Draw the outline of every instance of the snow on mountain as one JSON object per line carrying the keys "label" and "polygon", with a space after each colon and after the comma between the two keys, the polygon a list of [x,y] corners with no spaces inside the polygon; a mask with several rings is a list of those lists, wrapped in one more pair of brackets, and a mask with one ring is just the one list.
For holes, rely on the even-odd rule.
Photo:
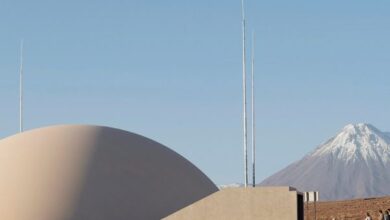
{"label": "snow on mountain", "polygon": [[219,189],[232,188],[242,187],[243,185],[244,184],[237,183],[233,183],[231,184],[227,184],[219,185],[218,187]]}
{"label": "snow on mountain", "polygon": [[367,124],[360,124],[354,125],[350,124],[345,127],[337,136],[329,140],[328,142],[321,146],[312,153],[311,156],[319,156],[331,154],[338,159],[347,161],[361,161],[362,158],[365,161],[372,159],[378,160],[382,159],[383,161],[387,163],[390,157],[390,150],[389,145],[390,141],[390,137],[380,131],[371,125]]}
{"label": "snow on mountain", "polygon": [[369,124],[359,123],[361,124],[350,124],[344,127],[341,132],[320,146],[300,160],[294,163],[263,181],[260,185],[288,185],[293,186],[302,191],[319,191],[321,200],[333,200],[390,195],[390,154],[390,135],[381,131]]}

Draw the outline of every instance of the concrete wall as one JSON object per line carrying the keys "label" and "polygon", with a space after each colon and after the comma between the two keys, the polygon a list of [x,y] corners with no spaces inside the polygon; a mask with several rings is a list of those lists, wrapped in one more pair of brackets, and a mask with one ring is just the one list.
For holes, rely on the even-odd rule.
{"label": "concrete wall", "polygon": [[297,220],[297,192],[295,189],[288,187],[257,187],[255,188],[229,188],[216,192],[201,200],[191,205],[186,207],[167,217],[163,220],[174,220],[178,219],[195,220],[205,220],[209,219],[215,220],[219,219],[228,220],[230,219],[235,220],[250,220],[254,219],[267,220],[277,219],[278,220]]}

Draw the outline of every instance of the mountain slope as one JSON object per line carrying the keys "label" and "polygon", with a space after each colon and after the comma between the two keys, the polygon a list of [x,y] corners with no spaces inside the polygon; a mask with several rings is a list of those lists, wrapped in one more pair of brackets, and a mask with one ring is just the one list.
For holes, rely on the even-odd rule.
{"label": "mountain slope", "polygon": [[312,152],[300,160],[294,163],[270,177],[264,180],[260,185],[290,185],[295,187],[302,191],[320,191],[320,200],[333,200],[390,195],[390,136],[380,131],[372,125],[360,123],[362,124],[348,125],[337,135],[318,147]]}

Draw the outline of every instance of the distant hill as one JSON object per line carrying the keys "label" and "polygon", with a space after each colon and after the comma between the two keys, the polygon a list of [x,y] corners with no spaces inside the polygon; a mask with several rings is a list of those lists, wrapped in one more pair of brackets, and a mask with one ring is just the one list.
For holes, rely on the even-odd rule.
{"label": "distant hill", "polygon": [[245,185],[238,183],[231,183],[233,184],[229,184],[219,185],[218,188],[220,189],[229,188],[242,187]]}
{"label": "distant hill", "polygon": [[381,196],[390,195],[390,138],[389,133],[382,132],[370,124],[351,124],[344,127],[340,133],[333,137],[300,160],[292,164],[261,182],[260,185],[289,185],[295,187],[301,191],[320,191],[320,200],[337,200]]}

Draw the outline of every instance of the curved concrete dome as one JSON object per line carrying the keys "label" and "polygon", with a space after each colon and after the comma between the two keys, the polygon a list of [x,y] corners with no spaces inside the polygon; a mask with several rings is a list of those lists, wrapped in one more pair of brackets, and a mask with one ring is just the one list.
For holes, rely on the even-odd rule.
{"label": "curved concrete dome", "polygon": [[156,142],[141,136],[121,130],[106,127],[88,126],[55,126],[29,131],[0,140],[0,219],[19,220],[118,220],[141,219],[160,219],[218,190],[216,186],[198,169],[188,161],[173,151]]}

